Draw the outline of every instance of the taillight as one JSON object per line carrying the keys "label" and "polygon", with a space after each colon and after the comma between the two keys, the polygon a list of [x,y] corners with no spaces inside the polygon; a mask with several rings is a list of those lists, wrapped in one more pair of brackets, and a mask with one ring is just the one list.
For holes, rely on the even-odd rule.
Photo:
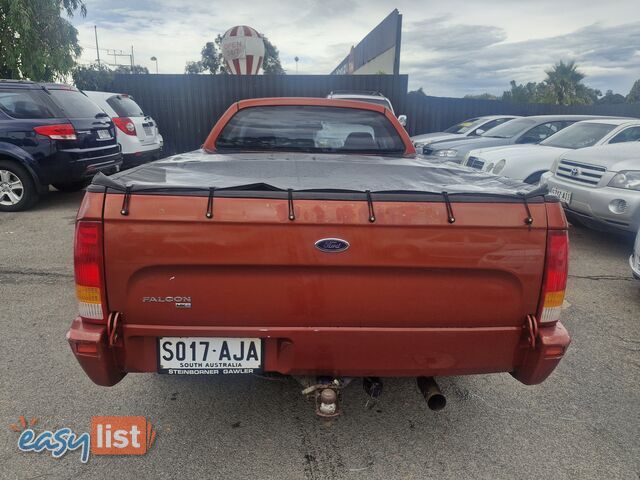
{"label": "taillight", "polygon": [[74,258],[76,294],[79,305],[80,316],[87,319],[104,321],[106,317],[106,312],[103,280],[102,237],[102,223],[93,221],[78,221],[76,228],[74,250]]}
{"label": "taillight", "polygon": [[545,269],[541,299],[538,317],[541,324],[552,323],[559,320],[564,300],[568,273],[568,232],[565,230],[549,230],[547,240],[547,249],[545,263]]}
{"label": "taillight", "polygon": [[132,136],[136,135],[136,129],[133,123],[130,118],[126,117],[113,117],[112,119],[115,125],[123,132],[128,135],[132,135]]}
{"label": "taillight", "polygon": [[56,140],[76,140],[76,133],[74,128],[72,124],[55,124],[53,125],[46,125],[34,127],[34,131],[39,134],[50,138]]}

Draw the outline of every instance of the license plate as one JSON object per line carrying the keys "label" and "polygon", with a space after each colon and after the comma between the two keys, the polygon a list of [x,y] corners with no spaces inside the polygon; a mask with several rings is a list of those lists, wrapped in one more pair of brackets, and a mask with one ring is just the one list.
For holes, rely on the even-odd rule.
{"label": "license plate", "polygon": [[111,139],[112,137],[109,131],[110,130],[97,130],[97,133],[98,139],[104,140],[102,139]]}
{"label": "license plate", "polygon": [[556,187],[552,187],[552,188],[549,193],[558,197],[562,203],[570,204],[572,195],[572,192],[560,189]]}
{"label": "license plate", "polygon": [[219,338],[197,337],[159,337],[158,342],[158,372],[169,374],[211,375],[220,374],[248,374],[260,372],[262,368],[262,340],[258,338]]}
{"label": "license plate", "polygon": [[148,126],[144,126],[144,131],[146,136],[152,136],[153,134],[153,132],[152,127]]}

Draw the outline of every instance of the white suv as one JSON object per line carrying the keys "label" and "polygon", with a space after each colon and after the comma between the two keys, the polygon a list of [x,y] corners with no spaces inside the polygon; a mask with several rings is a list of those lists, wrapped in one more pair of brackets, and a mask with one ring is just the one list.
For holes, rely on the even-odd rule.
{"label": "white suv", "polygon": [[105,111],[111,118],[116,127],[116,138],[122,149],[123,159],[123,169],[142,164],[160,158],[164,140],[158,131],[157,124],[150,116],[146,116],[140,107],[130,95],[95,91],[84,91],[85,95]]}
{"label": "white suv", "polygon": [[[395,115],[393,107],[389,99],[380,93],[379,92],[343,91],[333,91],[328,94],[326,98],[331,99],[337,99],[359,101],[381,105],[387,108]],[[399,115],[398,118],[399,122],[403,127],[406,126],[407,119],[406,115]]]}

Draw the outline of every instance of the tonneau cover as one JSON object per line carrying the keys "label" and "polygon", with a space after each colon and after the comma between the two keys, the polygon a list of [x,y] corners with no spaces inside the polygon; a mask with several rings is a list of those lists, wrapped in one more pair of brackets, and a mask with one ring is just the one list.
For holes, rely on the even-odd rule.
{"label": "tonneau cover", "polygon": [[90,189],[103,191],[105,186],[116,191],[145,192],[157,192],[176,191],[206,194],[214,188],[217,196],[220,190],[302,192],[352,192],[395,193],[474,194],[517,198],[543,196],[547,191],[511,179],[448,163],[433,163],[423,159],[358,155],[289,153],[285,152],[228,154],[220,153],[209,153],[199,150],[173,156],[107,177],[101,173],[96,176]]}

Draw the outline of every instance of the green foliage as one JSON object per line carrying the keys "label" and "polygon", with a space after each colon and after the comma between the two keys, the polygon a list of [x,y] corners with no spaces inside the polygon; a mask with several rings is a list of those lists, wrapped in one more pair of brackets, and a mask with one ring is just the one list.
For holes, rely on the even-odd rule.
{"label": "green foliage", "polygon": [[413,91],[409,91],[408,94],[409,97],[414,96],[421,97],[425,97],[427,96],[422,87],[417,88],[419,89]]}
{"label": "green foliage", "polygon": [[0,0],[0,78],[29,79],[37,81],[49,81],[60,80],[71,71],[82,50],[78,43],[77,31],[68,20],[61,16],[63,10],[70,18],[78,8],[82,16],[86,15],[86,7],[82,0]]}
{"label": "green foliage", "polygon": [[269,41],[267,37],[263,35],[264,42],[265,46],[265,57],[263,61],[263,67],[264,74],[284,74],[286,73],[282,67],[279,56],[279,52],[277,48]]}
{"label": "green foliage", "polygon": [[136,64],[132,67],[128,65],[118,65],[114,72],[118,74],[149,74],[149,71],[147,67]]}
{"label": "green foliage", "polygon": [[201,61],[188,61],[185,66],[185,73],[188,74],[199,74],[203,72],[204,70],[203,66]]}
{"label": "green foliage", "polygon": [[597,100],[596,104],[621,104],[626,102],[626,97],[618,93],[614,94],[610,88],[601,98]]}
{"label": "green foliage", "polygon": [[502,99],[508,101],[528,103],[541,103],[567,105],[587,105],[595,103],[602,94],[599,90],[588,87],[582,81],[586,76],[577,69],[577,65],[573,61],[565,63],[561,61],[546,71],[547,78],[540,83],[532,82],[525,84],[517,84],[513,79],[510,83],[510,90],[503,92]]}
{"label": "green foliage", "polygon": [[72,75],[73,80],[76,87],[82,90],[105,91],[109,91],[113,81],[114,74],[109,68],[104,65],[93,64],[89,66],[78,66],[73,70]]}
{"label": "green foliage", "polygon": [[463,97],[469,99],[490,100],[497,100],[496,96],[489,93],[482,93],[484,94],[479,94],[475,95],[471,94],[466,95]]}
{"label": "green foliage", "polygon": [[626,98],[627,103],[640,103],[640,79],[639,79],[634,82],[634,83],[629,93]]}

